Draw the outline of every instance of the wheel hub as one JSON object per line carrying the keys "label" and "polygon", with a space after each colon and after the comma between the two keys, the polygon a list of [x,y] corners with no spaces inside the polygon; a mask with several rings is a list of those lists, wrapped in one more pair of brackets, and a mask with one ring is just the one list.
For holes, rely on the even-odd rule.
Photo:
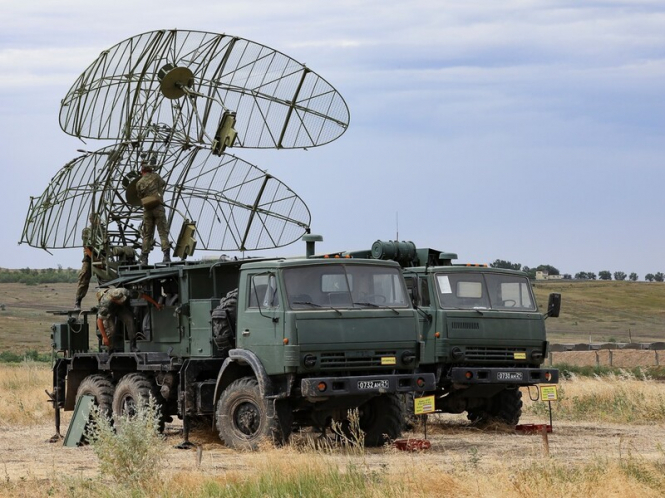
{"label": "wheel hub", "polygon": [[246,435],[251,436],[258,431],[260,420],[260,414],[258,408],[253,403],[243,402],[236,410],[234,418],[234,422],[239,431]]}

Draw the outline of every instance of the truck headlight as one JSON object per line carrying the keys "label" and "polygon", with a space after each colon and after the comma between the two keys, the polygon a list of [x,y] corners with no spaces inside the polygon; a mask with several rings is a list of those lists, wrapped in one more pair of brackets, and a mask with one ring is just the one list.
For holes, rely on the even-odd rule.
{"label": "truck headlight", "polygon": [[464,352],[458,347],[453,347],[451,351],[451,355],[452,359],[457,360],[461,360],[464,356]]}
{"label": "truck headlight", "polygon": [[317,362],[317,358],[315,355],[311,354],[306,354],[303,359],[303,363],[306,368],[314,368]]}
{"label": "truck headlight", "polygon": [[412,352],[408,350],[402,353],[401,358],[402,364],[407,365],[411,363],[416,359],[416,355]]}

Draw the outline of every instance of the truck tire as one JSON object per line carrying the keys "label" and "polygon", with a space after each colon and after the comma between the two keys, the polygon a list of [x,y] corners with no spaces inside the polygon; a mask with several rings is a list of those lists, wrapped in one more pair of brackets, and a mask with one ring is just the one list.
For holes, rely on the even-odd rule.
{"label": "truck tire", "polygon": [[256,450],[263,440],[268,440],[278,445],[287,441],[291,431],[291,420],[282,420],[288,418],[291,410],[280,410],[276,409],[273,417],[268,416],[271,411],[266,399],[261,394],[257,380],[253,377],[245,377],[235,381],[228,386],[221,395],[217,405],[216,416],[216,422],[220,437],[228,447],[235,449]]}
{"label": "truck tire", "polygon": [[114,387],[109,378],[101,374],[91,374],[84,378],[78,388],[76,395],[77,402],[82,395],[89,395],[94,397],[94,402],[99,408],[100,413],[110,418],[112,413],[112,404],[114,391]]}
{"label": "truck tire", "polygon": [[467,413],[467,418],[474,423],[481,424],[492,422],[504,423],[513,426],[517,425],[522,413],[522,392],[518,389],[505,389],[486,401],[485,407],[471,410]]}
{"label": "truck tire", "polygon": [[226,294],[226,296],[220,300],[220,304],[213,310],[212,317],[213,339],[215,344],[222,356],[227,356],[229,350],[235,347],[235,327],[237,314],[238,294],[238,289],[234,289]]}
{"label": "truck tire", "polygon": [[134,416],[136,409],[140,406],[147,406],[151,395],[155,400],[160,408],[159,412],[158,427],[159,433],[163,432],[165,424],[165,417],[162,406],[162,399],[155,384],[146,375],[139,373],[131,373],[124,376],[117,384],[113,397],[112,405],[113,413],[116,425],[120,416],[125,415]]}
{"label": "truck tire", "polygon": [[365,446],[370,447],[381,446],[401,436],[404,423],[404,405],[396,394],[382,394],[371,399],[359,407],[359,422],[360,428],[365,434]]}

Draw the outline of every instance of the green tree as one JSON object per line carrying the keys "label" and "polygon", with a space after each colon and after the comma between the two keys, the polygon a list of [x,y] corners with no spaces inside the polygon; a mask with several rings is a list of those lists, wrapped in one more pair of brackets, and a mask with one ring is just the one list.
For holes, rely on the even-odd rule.
{"label": "green tree", "polygon": [[651,282],[653,282],[655,277],[653,274],[649,273],[645,275],[645,280]]}
{"label": "green tree", "polygon": [[619,271],[618,271],[614,273],[614,279],[618,281],[622,281],[626,280],[627,276],[625,272]]}
{"label": "green tree", "polygon": [[522,265],[518,263],[513,264],[509,261],[502,260],[498,259],[496,259],[492,264],[491,262],[490,267],[494,268],[498,268],[516,270],[520,270],[522,269]]}
{"label": "green tree", "polygon": [[602,280],[610,280],[612,279],[612,275],[610,271],[604,270],[606,271],[599,271],[598,276],[599,279]]}
{"label": "green tree", "polygon": [[563,279],[570,280],[572,279],[572,275],[567,273],[563,275]]}
{"label": "green tree", "polygon": [[592,272],[588,272],[587,275],[588,275],[588,279],[592,280],[596,280],[597,278],[596,274]]}
{"label": "green tree", "polygon": [[629,280],[633,281],[637,281],[638,279],[638,275],[634,272],[632,272],[629,277]]}
{"label": "green tree", "polygon": [[654,276],[654,280],[657,282],[663,282],[665,279],[665,274],[664,274],[661,272],[657,272]]}
{"label": "green tree", "polygon": [[589,278],[587,272],[579,272],[575,274],[574,278],[576,279],[585,280]]}

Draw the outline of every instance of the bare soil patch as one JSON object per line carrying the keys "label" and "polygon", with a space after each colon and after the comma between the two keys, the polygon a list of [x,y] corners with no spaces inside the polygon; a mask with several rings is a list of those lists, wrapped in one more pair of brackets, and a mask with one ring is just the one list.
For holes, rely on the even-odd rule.
{"label": "bare soil patch", "polygon": [[[472,426],[461,416],[436,415],[428,425],[428,437],[433,444],[430,450],[417,453],[405,453],[389,447],[366,450],[364,454],[350,455],[342,449],[315,450],[309,440],[319,436],[312,433],[295,435],[290,445],[277,449],[268,446],[262,451],[254,453],[238,452],[224,447],[212,431],[198,430],[192,433],[191,440],[201,446],[201,464],[197,465],[197,451],[174,449],[182,440],[181,425],[177,423],[167,425],[165,432],[167,452],[165,472],[198,471],[208,475],[217,475],[229,472],[241,472],[255,468],[266,456],[281,452],[285,458],[298,453],[307,452],[318,458],[342,462],[350,458],[362,461],[363,465],[396,474],[407,472],[410,466],[433,466],[442,470],[452,470],[459,467],[472,466],[479,469],[500,466],[521,465],[545,459],[542,434],[523,434],[504,427],[481,430]],[[29,427],[3,427],[0,431],[0,472],[4,473],[3,479],[13,481],[24,479],[50,479],[56,477],[94,477],[100,472],[97,460],[90,447],[65,448],[61,443],[46,442],[55,431],[50,423]],[[637,455],[648,462],[664,458],[661,443],[665,438],[665,425],[625,425],[576,422],[558,422],[554,420],[554,431],[548,436],[550,457],[568,463],[589,463],[599,459],[618,459],[628,454]],[[522,423],[546,423],[541,418],[523,417]],[[405,434],[411,437],[423,437],[422,432]],[[63,422],[63,433],[67,424]]]}

